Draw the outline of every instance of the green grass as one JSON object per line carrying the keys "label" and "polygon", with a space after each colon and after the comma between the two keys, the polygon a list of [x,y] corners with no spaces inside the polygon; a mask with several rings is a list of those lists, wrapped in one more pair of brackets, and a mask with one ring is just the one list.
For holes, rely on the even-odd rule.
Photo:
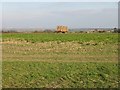
{"label": "green grass", "polygon": [[23,89],[24,87],[31,88],[29,87],[36,88],[40,88],[44,87],[51,88],[57,87],[58,88],[117,88],[119,79],[118,74],[118,41],[118,34],[116,33],[94,33],[88,34],[82,33],[84,34],[78,33],[68,33],[64,34],[58,33],[9,33],[1,35],[3,40],[2,50],[3,68],[2,66],[3,73],[2,86],[5,88],[13,88],[17,87],[18,88],[22,87]]}
{"label": "green grass", "polygon": [[27,34],[23,33],[16,33],[18,34],[14,33],[11,33],[7,34],[3,34],[2,36],[3,40],[8,39],[14,39],[21,40],[25,40],[29,42],[34,42],[32,43],[37,42],[41,42],[56,41],[63,41],[61,42],[71,41],[86,42],[92,41],[97,42],[112,43],[117,43],[118,41],[118,34],[116,33],[104,33],[100,34],[102,33],[96,33],[86,34],[82,33],[84,34],[78,33],[69,33],[65,34],[53,33],[25,33]]}
{"label": "green grass", "polygon": [[69,63],[56,63],[38,62],[26,62],[16,61],[10,62],[4,61],[3,64],[3,87],[9,87],[7,88],[18,87],[28,87],[37,88],[46,87],[48,88],[52,87],[63,88],[95,88],[114,88],[118,87],[118,64],[116,63],[89,63],[73,63],[75,62]]}

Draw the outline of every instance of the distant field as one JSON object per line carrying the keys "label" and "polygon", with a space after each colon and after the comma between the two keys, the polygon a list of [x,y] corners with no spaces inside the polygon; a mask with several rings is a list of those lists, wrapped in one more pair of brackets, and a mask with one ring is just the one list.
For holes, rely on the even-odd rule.
{"label": "distant field", "polygon": [[59,33],[60,34],[56,33],[6,33],[8,34],[3,34],[2,39],[3,37],[3,41],[7,39],[8,40],[10,39],[23,40],[30,42],[41,42],[56,41],[63,41],[61,42],[71,41],[86,42],[92,41],[97,42],[112,43],[117,43],[118,41],[118,34],[116,33],[89,33],[91,34],[83,33],[69,33],[65,34]]}
{"label": "distant field", "polygon": [[83,33],[85,34],[77,33],[68,33],[64,34],[60,33],[7,33],[2,35],[2,42],[3,48],[2,46],[3,66],[3,87],[53,87],[70,88],[74,87],[87,88],[97,88],[95,87],[102,88],[100,87],[105,88],[103,87],[110,88],[117,88],[119,83],[118,78],[118,34],[116,33],[93,33],[89,34]]}

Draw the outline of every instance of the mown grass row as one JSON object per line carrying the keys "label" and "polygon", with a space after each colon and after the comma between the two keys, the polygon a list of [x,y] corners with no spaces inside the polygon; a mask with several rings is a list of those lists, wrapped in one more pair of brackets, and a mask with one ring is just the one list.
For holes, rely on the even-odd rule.
{"label": "mown grass row", "polygon": [[84,63],[74,63],[76,62],[68,63],[56,63],[38,62],[26,62],[16,61],[12,62],[4,61],[3,64],[3,87],[13,88],[16,87],[23,87],[21,88],[28,87],[37,88],[46,87],[51,88],[49,87],[67,88],[117,88],[118,86],[118,64],[116,63],[101,63],[103,62],[95,63]]}
{"label": "mown grass row", "polygon": [[54,42],[37,43],[29,43],[21,42],[17,44],[13,43],[3,44],[2,48],[3,52],[2,57],[3,55],[3,60],[10,60],[20,61],[21,59],[25,61],[51,61],[62,61],[60,62],[68,61],[72,62],[76,61],[80,62],[81,61],[89,61],[87,62],[94,61],[94,62],[101,61],[106,61],[110,62],[113,61],[117,61],[118,59],[118,46],[113,44],[109,44],[103,45],[99,44],[95,45],[86,45],[80,44],[76,42],[64,42],[57,44],[59,43],[52,41]]}

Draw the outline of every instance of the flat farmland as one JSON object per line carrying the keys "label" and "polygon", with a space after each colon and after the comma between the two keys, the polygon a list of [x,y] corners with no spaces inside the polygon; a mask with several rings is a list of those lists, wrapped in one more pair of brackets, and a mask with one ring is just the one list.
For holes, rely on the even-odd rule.
{"label": "flat farmland", "polygon": [[3,33],[2,36],[2,55],[3,63],[2,67],[3,71],[3,87],[6,88],[21,88],[19,87],[28,88],[32,87],[35,88],[40,88],[44,87],[49,88],[117,88],[118,86],[119,81],[118,72],[118,39],[118,34],[116,33],[89,33],[91,34],[83,33],[64,33],[66,34],[58,33]]}

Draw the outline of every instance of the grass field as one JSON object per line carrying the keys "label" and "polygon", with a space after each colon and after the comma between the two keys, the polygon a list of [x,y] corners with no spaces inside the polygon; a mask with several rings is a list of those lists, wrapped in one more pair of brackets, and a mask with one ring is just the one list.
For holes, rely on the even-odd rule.
{"label": "grass field", "polygon": [[28,42],[33,42],[31,43],[40,42],[57,41],[65,42],[72,41],[76,41],[81,43],[84,42],[88,42],[93,41],[97,43],[97,42],[112,43],[117,43],[118,41],[118,34],[114,33],[92,33],[86,34],[88,33],[84,34],[86,33],[70,33],[66,34],[58,33],[60,34],[56,33],[28,33],[30,34],[22,33],[6,33],[8,34],[3,34],[2,39],[3,37],[3,41],[7,39],[9,40],[9,39],[24,40]]}
{"label": "grass field", "polygon": [[117,88],[119,83],[118,70],[118,34],[112,33],[93,33],[89,34],[83,33],[85,34],[77,33],[69,33],[65,34],[57,33],[7,33],[2,35],[2,43],[3,69],[3,87],[33,87],[40,88],[44,87],[51,88],[84,88]]}

